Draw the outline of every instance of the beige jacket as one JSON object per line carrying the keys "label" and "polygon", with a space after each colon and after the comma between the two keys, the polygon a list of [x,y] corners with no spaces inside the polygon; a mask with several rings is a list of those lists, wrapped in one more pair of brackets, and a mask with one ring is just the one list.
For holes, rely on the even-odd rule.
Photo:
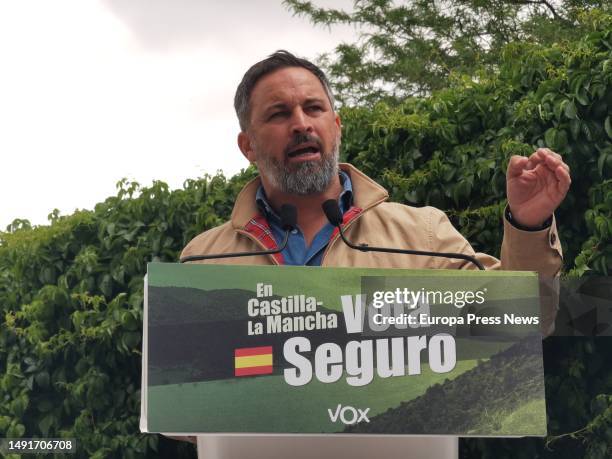
{"label": "beige jacket", "polygon": [[[341,169],[349,174],[352,182],[354,200],[353,205],[344,215],[345,236],[354,243],[366,243],[371,246],[389,247],[441,252],[457,252],[475,256],[488,269],[521,270],[537,271],[546,276],[553,276],[558,273],[562,265],[562,253],[555,222],[545,230],[530,232],[517,229],[504,219],[504,236],[501,253],[501,262],[492,256],[475,252],[465,238],[455,229],[442,211],[432,207],[417,208],[395,203],[384,202],[389,198],[386,190],[354,167],[348,164],[340,164]],[[206,254],[264,250],[277,247],[266,220],[257,209],[255,195],[261,181],[257,177],[245,186],[238,196],[230,220],[197,236],[184,248],[181,257]],[[322,266],[339,267],[355,267],[475,269],[473,264],[466,261],[432,257],[357,251],[344,244],[335,231],[326,249],[322,261]],[[202,261],[206,263],[263,265],[268,264],[282,264],[282,254]]]}

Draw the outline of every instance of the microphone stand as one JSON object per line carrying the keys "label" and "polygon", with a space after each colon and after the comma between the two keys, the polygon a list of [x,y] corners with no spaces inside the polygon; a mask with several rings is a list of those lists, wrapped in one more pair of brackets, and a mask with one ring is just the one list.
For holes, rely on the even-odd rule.
{"label": "microphone stand", "polygon": [[435,252],[415,250],[405,249],[395,249],[391,248],[375,247],[364,244],[356,245],[349,241],[345,236],[341,225],[337,225],[342,240],[351,248],[365,252],[374,252],[395,253],[413,255],[418,255],[439,257],[448,258],[462,259],[470,262],[477,266],[479,270],[485,270],[484,265],[475,258],[468,255],[457,253]]}
{"label": "microphone stand", "polygon": [[213,259],[230,258],[247,256],[264,255],[271,255],[276,254],[282,252],[285,248],[288,242],[289,237],[290,229],[286,229],[283,240],[281,244],[277,249],[255,252],[241,252],[220,254],[198,255],[189,256],[181,258],[179,261],[181,263],[196,261]]}
{"label": "microphone stand", "polygon": [[484,266],[475,258],[471,256],[459,253],[451,253],[424,251],[417,250],[376,247],[369,246],[365,244],[356,245],[351,242],[345,237],[342,225],[342,216],[338,204],[335,200],[331,199],[326,201],[322,204],[322,208],[329,222],[334,226],[338,228],[341,237],[345,244],[351,248],[365,252],[378,252],[428,256],[447,258],[460,259],[468,261],[477,266],[479,270],[485,270]]}

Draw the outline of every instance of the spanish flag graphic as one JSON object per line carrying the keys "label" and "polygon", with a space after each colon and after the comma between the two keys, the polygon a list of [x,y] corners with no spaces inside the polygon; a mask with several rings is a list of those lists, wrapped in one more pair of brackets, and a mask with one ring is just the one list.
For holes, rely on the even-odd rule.
{"label": "spanish flag graphic", "polygon": [[262,346],[260,347],[243,348],[235,349],[234,353],[235,367],[235,376],[245,376],[254,375],[273,374],[273,361],[272,346]]}

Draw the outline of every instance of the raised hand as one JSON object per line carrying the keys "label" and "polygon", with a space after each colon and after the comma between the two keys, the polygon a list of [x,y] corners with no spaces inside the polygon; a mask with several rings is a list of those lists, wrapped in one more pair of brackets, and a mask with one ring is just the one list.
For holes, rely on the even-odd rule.
{"label": "raised hand", "polygon": [[512,156],[508,166],[506,179],[508,204],[513,218],[518,224],[528,227],[539,227],[549,218],[565,197],[571,183],[569,166],[564,163],[560,155],[547,148],[540,148],[529,157]]}

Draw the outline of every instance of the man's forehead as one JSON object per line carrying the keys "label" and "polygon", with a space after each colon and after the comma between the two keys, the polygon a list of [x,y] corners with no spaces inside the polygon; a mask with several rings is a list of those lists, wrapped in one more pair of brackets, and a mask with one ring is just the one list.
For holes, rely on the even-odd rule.
{"label": "man's forehead", "polygon": [[327,94],[321,82],[313,73],[306,69],[299,67],[289,67],[277,70],[261,78],[256,84],[251,93],[251,102],[252,106],[259,105],[265,108],[274,105],[284,103],[291,99],[298,97],[305,100],[327,100]]}

